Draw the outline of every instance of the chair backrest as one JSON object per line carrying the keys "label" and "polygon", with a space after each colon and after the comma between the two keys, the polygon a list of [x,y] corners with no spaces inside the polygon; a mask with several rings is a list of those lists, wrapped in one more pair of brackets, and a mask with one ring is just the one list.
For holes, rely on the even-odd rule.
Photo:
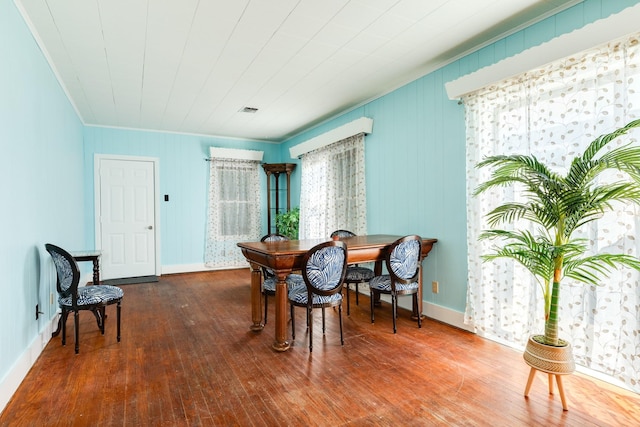
{"label": "chair backrest", "polygon": [[332,232],[330,236],[332,238],[336,237],[336,236],[340,238],[344,238],[356,236],[356,234],[352,232],[347,230],[340,229]]}
{"label": "chair backrest", "polygon": [[289,238],[283,235],[274,233],[272,233],[266,235],[262,237],[260,241],[263,242],[269,242],[280,241],[289,240]]}
{"label": "chair backrest", "polygon": [[73,257],[73,256],[63,249],[55,245],[47,243],[45,247],[51,256],[55,265],[57,274],[57,284],[56,282],[57,291],[61,297],[67,297],[72,294],[73,305],[76,303],[78,286],[80,278],[80,272],[77,263]]}
{"label": "chair backrest", "polygon": [[[264,236],[259,240],[262,242],[271,242],[284,241],[291,240],[286,236],[276,233],[272,233]],[[264,267],[262,269],[263,273],[263,277],[266,279],[271,277],[275,277],[274,271],[268,268]]]}
{"label": "chair backrest", "polygon": [[412,283],[417,281],[419,272],[422,242],[422,238],[417,235],[408,235],[397,240],[389,247],[389,251],[386,260],[387,269],[392,279],[392,287],[396,283]]}
{"label": "chair backrest", "polygon": [[347,264],[347,247],[345,243],[340,241],[328,241],[315,246],[308,251],[303,258],[302,274],[309,293],[325,296],[341,292],[346,272]]}

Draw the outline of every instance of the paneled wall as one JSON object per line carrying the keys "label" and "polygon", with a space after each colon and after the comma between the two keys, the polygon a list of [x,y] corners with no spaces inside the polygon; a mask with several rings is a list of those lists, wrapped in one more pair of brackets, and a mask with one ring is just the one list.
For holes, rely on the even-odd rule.
{"label": "paneled wall", "polygon": [[[635,4],[638,0],[589,0],[476,51],[386,95],[340,115],[279,145],[262,142],[83,126],[12,1],[0,0],[0,140],[4,155],[0,157],[0,188],[4,203],[0,213],[2,255],[0,259],[0,290],[5,297],[0,304],[0,409],[4,406],[48,338],[45,333],[56,310],[49,298],[54,289],[49,258],[43,250],[44,243],[53,242],[69,248],[93,247],[94,241],[94,154],[105,154],[156,157],[160,163],[160,193],[170,195],[170,202],[160,202],[162,266],[187,266],[203,263],[209,164],[204,161],[210,145],[264,150],[266,162],[289,162],[288,147],[363,116],[374,118],[374,132],[365,139],[369,233],[418,234],[439,238],[439,242],[424,264],[425,297],[430,311],[438,307],[455,314],[454,323],[460,320],[465,306],[466,284],[465,142],[463,107],[445,96],[444,83]],[[292,204],[299,204],[299,168],[292,177]],[[428,285],[433,279],[440,282],[440,294],[432,294]],[[35,304],[39,304],[45,314],[35,321]]]}
{"label": "paneled wall", "polygon": [[[82,136],[82,125],[14,4],[9,0],[0,0],[0,142],[2,149],[0,160],[0,194],[2,198],[0,213],[0,375],[0,411],[50,337],[50,320],[55,314],[58,304],[50,299],[55,289],[52,263],[44,248],[45,243],[49,242],[80,249],[85,245],[84,224],[84,206],[82,186],[84,175]],[[36,303],[42,313],[36,321],[35,313]]]}
{"label": "paneled wall", "polygon": [[[460,321],[465,308],[467,275],[466,212],[465,132],[464,107],[454,100],[448,99],[443,85],[447,82],[521,52],[565,33],[570,32],[598,19],[607,17],[637,3],[637,0],[612,1],[602,0],[587,0],[582,3],[495,42],[394,91],[313,128],[285,142],[282,146],[283,161],[288,161],[289,147],[363,116],[374,118],[373,133],[365,138],[368,233],[417,234],[427,237],[435,237],[440,239],[424,264],[424,299],[432,304],[427,307],[427,311],[441,307],[454,312],[453,322]],[[436,279],[440,285],[440,293],[432,294],[429,284]],[[292,188],[299,185],[299,168]]]}
{"label": "paneled wall", "polygon": [[[87,246],[93,247],[95,239],[94,200],[94,155],[99,154],[151,157],[159,159],[160,181],[160,226],[161,263],[165,271],[187,270],[202,267],[204,256],[210,162],[203,160],[209,157],[209,147],[213,146],[264,151],[263,161],[270,163],[279,161],[280,151],[278,144],[271,143],[158,132],[128,130],[87,126],[84,130],[86,179],[84,188],[85,202]],[[260,168],[262,192],[266,195],[266,177]],[[264,196],[265,212],[263,227],[266,231],[266,196]],[[169,195],[169,201],[165,202],[163,196]]]}

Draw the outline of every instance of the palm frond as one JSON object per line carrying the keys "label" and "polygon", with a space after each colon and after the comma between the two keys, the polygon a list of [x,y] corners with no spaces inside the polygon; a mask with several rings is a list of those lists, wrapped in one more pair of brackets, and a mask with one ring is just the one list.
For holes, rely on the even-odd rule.
{"label": "palm frond", "polygon": [[595,158],[599,151],[613,140],[623,135],[628,133],[632,128],[640,127],[640,119],[637,119],[630,122],[624,126],[617,129],[610,133],[601,135],[589,144],[589,145],[585,150],[580,158],[584,161],[587,162]]}
{"label": "palm frond", "polygon": [[560,220],[562,214],[558,207],[554,205],[552,201],[547,198],[538,204],[532,204],[529,209],[535,218],[532,222],[542,225],[546,230],[552,229]]}
{"label": "palm frond", "polygon": [[572,259],[565,261],[565,266],[564,273],[566,277],[570,277],[583,283],[594,285],[601,285],[600,281],[613,270],[619,267],[624,266],[634,269],[640,270],[640,260],[632,256],[624,254],[597,254],[591,256]]}
{"label": "palm frond", "polygon": [[527,218],[531,216],[530,210],[529,206],[515,202],[513,203],[506,203],[497,207],[486,215],[487,221],[490,226],[493,227],[501,223],[511,223],[523,218]]}
{"label": "palm frond", "polygon": [[500,239],[505,242],[501,247],[496,245],[491,248],[493,252],[482,256],[483,261],[491,261],[500,258],[508,258],[513,259],[518,262],[538,279],[541,284],[550,280],[553,276],[554,264],[554,251],[553,246],[549,239],[543,235],[535,236],[529,231],[487,230],[480,235],[480,239]]}
{"label": "palm frond", "polygon": [[599,186],[581,193],[576,192],[566,198],[562,209],[567,212],[565,229],[568,236],[581,226],[588,223],[601,218],[604,213],[613,209],[613,202],[630,203],[640,203],[640,187],[637,183],[621,182],[610,184],[603,184]]}
{"label": "palm frond", "polygon": [[574,188],[581,188],[590,186],[600,174],[608,170],[617,170],[626,173],[632,180],[636,182],[640,181],[640,147],[627,145],[615,149],[603,154],[599,159],[585,161],[581,158],[574,159],[566,178],[567,182]]}
{"label": "palm frond", "polygon": [[491,187],[510,185],[516,183],[521,183],[530,188],[538,187],[532,183],[554,179],[557,175],[552,172],[534,156],[515,155],[510,156],[499,155],[486,158],[477,164],[477,168],[488,166],[494,166],[490,179],[479,185],[473,193],[477,195]]}

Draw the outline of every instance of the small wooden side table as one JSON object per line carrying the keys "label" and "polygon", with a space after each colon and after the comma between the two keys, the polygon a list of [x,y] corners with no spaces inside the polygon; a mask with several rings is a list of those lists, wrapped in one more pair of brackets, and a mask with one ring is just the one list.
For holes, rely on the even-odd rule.
{"label": "small wooden side table", "polygon": [[86,251],[81,251],[69,252],[77,262],[90,261],[93,263],[93,285],[100,285],[100,274],[99,259],[101,255],[101,250],[84,250]]}

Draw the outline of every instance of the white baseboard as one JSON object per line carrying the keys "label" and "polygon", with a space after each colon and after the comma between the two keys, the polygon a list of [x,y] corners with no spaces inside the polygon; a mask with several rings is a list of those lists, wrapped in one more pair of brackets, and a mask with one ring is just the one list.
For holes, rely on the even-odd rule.
{"label": "white baseboard", "polygon": [[430,318],[434,319],[453,326],[470,332],[474,332],[473,327],[464,323],[464,313],[463,313],[444,307],[425,301],[423,301],[423,314]]}
{"label": "white baseboard", "polygon": [[40,355],[47,344],[51,339],[51,334],[57,325],[58,315],[57,313],[43,328],[30,345],[23,353],[8,373],[0,382],[0,412],[2,412],[17,389],[25,377]]}
{"label": "white baseboard", "polygon": [[173,274],[195,272],[208,271],[227,270],[234,269],[249,268],[248,264],[232,267],[223,267],[214,268],[208,267],[203,263],[198,263],[196,264],[191,264],[169,265],[168,266],[164,265],[161,268],[162,274]]}
{"label": "white baseboard", "polygon": [[[473,327],[464,323],[464,313],[463,313],[435,304],[423,300],[423,315],[433,319],[470,332],[474,332]],[[398,306],[410,310],[412,309],[412,302],[411,298],[398,298]],[[368,284],[360,284],[358,289],[361,294],[369,295],[369,289]],[[390,296],[386,295],[381,295],[381,300],[390,303]]]}

